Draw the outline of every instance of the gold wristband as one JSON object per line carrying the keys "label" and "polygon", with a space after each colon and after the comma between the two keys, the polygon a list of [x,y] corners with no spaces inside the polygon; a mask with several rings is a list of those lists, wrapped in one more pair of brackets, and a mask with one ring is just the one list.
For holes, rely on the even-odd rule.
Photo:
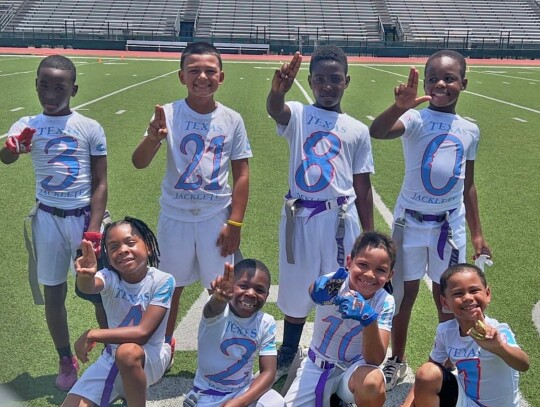
{"label": "gold wristband", "polygon": [[243,222],[240,222],[234,221],[230,219],[228,221],[227,219],[227,224],[232,225],[237,227],[241,227],[243,226]]}

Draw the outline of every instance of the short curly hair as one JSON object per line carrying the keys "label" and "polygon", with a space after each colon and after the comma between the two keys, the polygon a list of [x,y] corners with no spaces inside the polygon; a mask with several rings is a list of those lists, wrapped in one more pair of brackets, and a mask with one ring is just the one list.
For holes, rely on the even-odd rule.
{"label": "short curly hair", "polygon": [[314,67],[318,62],[329,60],[338,62],[343,68],[346,75],[348,71],[348,66],[347,57],[344,51],[340,48],[334,45],[323,45],[325,46],[320,46],[315,49],[311,57],[309,68],[309,73],[311,74]]}

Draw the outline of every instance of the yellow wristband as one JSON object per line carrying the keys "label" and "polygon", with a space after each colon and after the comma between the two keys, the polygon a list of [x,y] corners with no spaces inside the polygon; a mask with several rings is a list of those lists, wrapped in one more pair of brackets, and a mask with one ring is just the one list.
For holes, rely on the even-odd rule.
{"label": "yellow wristband", "polygon": [[242,227],[243,226],[243,222],[240,222],[234,221],[230,219],[228,221],[227,219],[227,224],[239,227]]}

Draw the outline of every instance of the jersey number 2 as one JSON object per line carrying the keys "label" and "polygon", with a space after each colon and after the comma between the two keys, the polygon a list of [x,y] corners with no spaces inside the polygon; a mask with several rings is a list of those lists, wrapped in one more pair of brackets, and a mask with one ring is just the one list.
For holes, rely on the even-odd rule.
{"label": "jersey number 2", "polygon": [[218,177],[221,165],[221,160],[224,144],[224,136],[215,137],[211,140],[207,149],[205,147],[205,141],[199,134],[191,133],[184,137],[180,144],[180,150],[183,155],[187,155],[186,145],[192,141],[195,145],[193,156],[190,163],[180,177],[175,187],[176,189],[191,190],[196,190],[201,188],[203,181],[201,175],[196,175],[196,180],[192,182],[187,181],[199,165],[202,158],[205,152],[213,151],[213,163],[212,172],[210,176],[210,181],[203,189],[210,191],[220,190],[221,188],[218,182]]}
{"label": "jersey number 2", "polygon": [[241,377],[237,379],[226,379],[241,370],[247,363],[256,350],[256,346],[253,341],[245,338],[233,338],[223,341],[220,348],[223,354],[229,356],[228,348],[232,346],[240,346],[246,350],[238,361],[225,370],[219,373],[211,375],[207,375],[207,379],[225,386],[230,385],[237,385],[243,382],[248,373],[247,372]]}

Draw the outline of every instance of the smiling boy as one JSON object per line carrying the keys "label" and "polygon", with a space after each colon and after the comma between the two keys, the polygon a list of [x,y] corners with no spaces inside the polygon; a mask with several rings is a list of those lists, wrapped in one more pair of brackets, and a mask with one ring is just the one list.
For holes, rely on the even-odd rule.
{"label": "smiling boy", "polygon": [[31,212],[33,241],[37,267],[37,281],[44,286],[45,318],[55,347],[59,356],[59,373],[55,382],[58,389],[68,391],[77,380],[78,364],[71,351],[65,303],[67,292],[67,273],[83,238],[92,242],[95,250],[99,252],[100,229],[107,201],[107,149],[104,131],[97,122],[71,110],[69,101],[77,94],[76,69],[71,60],[59,55],[52,55],[42,60],[38,68],[35,84],[38,97],[43,109],[43,114],[23,117],[10,128],[5,145],[0,152],[0,160],[7,164],[14,163],[21,154],[30,153],[34,169],[36,184],[36,208]]}
{"label": "smiling boy", "polygon": [[278,371],[276,379],[287,374],[299,344],[306,318],[313,306],[307,292],[310,285],[320,275],[344,265],[346,253],[350,252],[356,238],[361,232],[360,223],[364,231],[373,230],[373,202],[370,175],[374,170],[369,134],[365,125],[342,111],[341,100],[350,83],[347,58],[343,50],[335,46],[322,46],[315,49],[310,59],[308,82],[315,99],[313,105],[305,105],[299,102],[285,102],[285,95],[291,88],[299,71],[302,59],[298,52],[274,74],[271,89],[267,98],[267,112],[276,122],[278,135],[286,139],[290,146],[289,187],[281,217],[280,229],[278,306],[285,315],[283,342],[278,355]]}

